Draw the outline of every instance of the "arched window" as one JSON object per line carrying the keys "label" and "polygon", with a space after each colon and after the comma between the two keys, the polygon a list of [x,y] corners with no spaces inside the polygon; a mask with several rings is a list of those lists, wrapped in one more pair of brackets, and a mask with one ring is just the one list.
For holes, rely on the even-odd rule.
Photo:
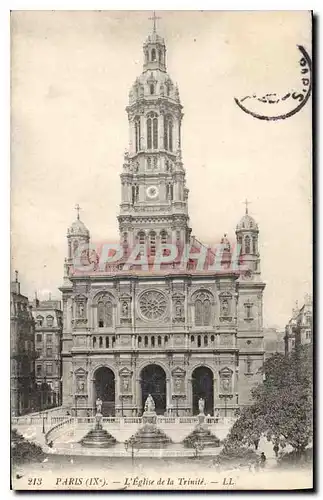
{"label": "arched window", "polygon": [[168,238],[167,232],[163,230],[163,232],[162,230],[160,234],[161,238],[161,244],[167,244],[167,236]]}
{"label": "arched window", "polygon": [[155,88],[154,84],[150,84],[149,88],[150,90],[150,95],[153,95],[155,92]]}
{"label": "arched window", "polygon": [[141,148],[140,147],[141,128],[140,121],[140,117],[136,117],[135,120],[134,125],[135,123],[135,149],[137,153]]}
{"label": "arched window", "polygon": [[38,326],[42,326],[43,324],[44,318],[40,315],[38,316],[36,317],[38,318],[36,318]]}
{"label": "arched window", "polygon": [[159,50],[159,62],[162,62],[162,50]]}
{"label": "arched window", "polygon": [[203,324],[205,325],[209,325],[210,324],[211,316],[211,305],[209,299],[205,300],[203,305],[204,307],[204,312],[203,316],[204,316],[203,320]]}
{"label": "arched window", "polygon": [[246,254],[250,254],[251,253],[250,250],[250,237],[247,235],[245,238],[245,252]]}
{"label": "arched window", "polygon": [[145,336],[144,339],[144,346],[147,347],[148,345],[148,336]]}
{"label": "arched window", "polygon": [[102,348],[103,346],[103,339],[100,335],[99,340],[99,348]]}
{"label": "arched window", "polygon": [[202,336],[198,335],[197,340],[197,346],[200,347],[201,347],[201,337]]}
{"label": "arched window", "polygon": [[196,338],[192,335],[190,339],[192,344],[193,342],[194,344],[195,339]]}
{"label": "arched window", "polygon": [[169,343],[168,342],[168,336],[165,336],[164,341],[165,344]]}
{"label": "arched window", "polygon": [[105,340],[105,347],[108,348],[109,348],[109,337],[106,337]]}
{"label": "arched window", "polygon": [[112,339],[112,348],[114,348],[116,340],[115,336],[113,336]]}
{"label": "arched window", "polygon": [[161,336],[158,336],[158,346],[161,346],[161,342],[162,344],[161,340]]}
{"label": "arched window", "polygon": [[196,300],[195,305],[195,323],[197,326],[201,326],[203,322],[202,309],[202,304],[201,300]]}
{"label": "arched window", "polygon": [[211,342],[214,342],[215,338],[215,336],[213,335],[211,335]]}
{"label": "arched window", "polygon": [[140,347],[141,346],[142,338],[141,336],[138,336],[138,347]]}
{"label": "arched window", "polygon": [[252,239],[253,249],[253,254],[257,254],[257,237],[255,236],[254,235]]}
{"label": "arched window", "polygon": [[204,337],[204,346],[207,346],[208,344],[208,338],[206,334]]}
{"label": "arched window", "polygon": [[46,318],[46,322],[48,327],[52,327],[53,326],[54,318],[53,316],[49,315]]}
{"label": "arched window", "polygon": [[103,301],[100,301],[98,304],[98,327],[100,328],[104,327],[104,319],[105,309]]}
{"label": "arched window", "polygon": [[154,347],[155,347],[155,338],[153,335],[151,338],[151,346]]}
{"label": "arched window", "polygon": [[172,117],[168,115],[164,117],[164,149],[166,150],[173,151],[173,121]]}
{"label": "arched window", "polygon": [[152,232],[151,232],[149,236],[149,243],[150,251],[150,255],[154,256],[156,253],[156,233]]}
{"label": "arched window", "polygon": [[149,113],[147,117],[147,149],[157,149],[158,147],[158,117],[156,113]]}
{"label": "arched window", "polygon": [[203,291],[196,294],[195,299],[195,326],[209,326],[211,322],[211,297],[209,293]]}
{"label": "arched window", "polygon": [[97,347],[96,346],[96,341],[97,341],[96,337],[93,337],[93,342],[92,340],[93,344],[93,348]]}
{"label": "arched window", "polygon": [[145,246],[145,233],[142,231],[138,233],[139,252],[142,256],[144,254]]}
{"label": "arched window", "polygon": [[113,312],[113,306],[111,301],[107,301],[106,304],[106,315],[105,326],[109,327],[112,326],[113,320],[112,322]]}
{"label": "arched window", "polygon": [[156,50],[153,48],[151,52],[151,61],[156,61]]}
{"label": "arched window", "polygon": [[153,120],[153,148],[156,149],[158,148],[158,119],[156,116]]}

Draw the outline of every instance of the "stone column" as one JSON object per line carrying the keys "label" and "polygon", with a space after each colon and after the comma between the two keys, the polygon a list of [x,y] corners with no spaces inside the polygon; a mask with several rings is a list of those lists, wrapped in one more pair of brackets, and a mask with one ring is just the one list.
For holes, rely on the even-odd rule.
{"label": "stone column", "polygon": [[158,145],[159,149],[165,149],[164,142],[164,115],[162,114],[160,114],[158,120]]}
{"label": "stone column", "polygon": [[166,377],[166,410],[168,410],[169,406],[172,405],[171,392],[171,382],[169,377]]}

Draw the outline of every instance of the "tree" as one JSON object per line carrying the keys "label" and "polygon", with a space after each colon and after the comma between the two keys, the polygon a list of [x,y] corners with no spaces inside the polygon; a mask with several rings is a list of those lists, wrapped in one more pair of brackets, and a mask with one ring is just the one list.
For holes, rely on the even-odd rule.
{"label": "tree", "polygon": [[285,447],[287,443],[293,447],[297,455],[302,455],[312,438],[312,351],[310,346],[300,346],[287,356],[277,353],[264,362],[263,369],[264,381],[252,391],[253,404],[241,411],[240,416],[233,426],[228,437],[228,441],[243,444],[250,446],[263,435],[275,445]]}

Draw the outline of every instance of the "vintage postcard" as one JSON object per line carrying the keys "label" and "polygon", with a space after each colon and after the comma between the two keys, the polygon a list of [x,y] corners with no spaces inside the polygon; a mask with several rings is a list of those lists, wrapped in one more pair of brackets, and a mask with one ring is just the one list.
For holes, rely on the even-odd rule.
{"label": "vintage postcard", "polygon": [[313,335],[312,254],[312,13],[308,11],[56,11],[12,11],[11,16],[11,254],[11,487],[15,490],[304,490],[313,488],[313,426],[312,349]]}

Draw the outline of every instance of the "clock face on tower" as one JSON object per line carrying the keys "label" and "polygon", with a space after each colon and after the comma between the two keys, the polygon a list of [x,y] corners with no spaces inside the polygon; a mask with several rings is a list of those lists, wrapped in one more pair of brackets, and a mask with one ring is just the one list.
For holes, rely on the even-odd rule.
{"label": "clock face on tower", "polygon": [[158,197],[159,191],[157,187],[155,186],[149,186],[146,191],[147,197],[151,199],[154,199]]}

